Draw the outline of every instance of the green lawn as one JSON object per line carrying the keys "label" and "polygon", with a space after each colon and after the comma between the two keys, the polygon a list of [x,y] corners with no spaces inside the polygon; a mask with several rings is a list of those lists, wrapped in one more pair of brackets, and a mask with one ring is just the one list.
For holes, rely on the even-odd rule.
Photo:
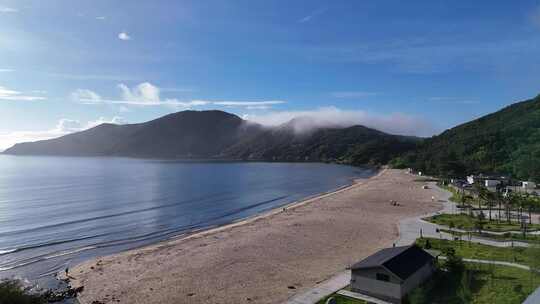
{"label": "green lawn", "polygon": [[[524,270],[510,267],[466,263],[465,268],[464,275],[453,275],[447,272],[439,271],[427,282],[416,290],[412,292],[410,299],[411,304],[443,303],[452,304],[459,304],[467,302],[478,304],[519,304],[523,302],[529,294],[533,292],[540,283],[540,276]],[[417,296],[420,292],[423,296]],[[413,297],[414,293],[417,297]]]}
{"label": "green lawn", "polygon": [[[540,236],[538,235],[527,234],[527,235],[511,233],[506,233],[502,235],[498,235],[485,233],[471,232],[472,236],[487,238],[500,241],[510,241],[515,240],[513,241],[530,242],[535,242],[540,241]],[[466,240],[468,236],[468,233],[454,232],[448,229],[440,229],[441,232],[445,232],[451,234],[453,233],[456,236],[461,236],[463,240]]]}
{"label": "green lawn", "polygon": [[[467,214],[442,214],[430,217],[424,219],[433,223],[450,227],[452,223],[455,228],[466,230],[475,230],[475,224],[477,219]],[[485,220],[483,230],[498,232],[517,231],[521,228],[519,224],[515,223],[510,223],[510,224],[505,221],[498,222]],[[533,224],[529,226],[529,229],[536,229],[540,228],[540,224]]]}
{"label": "green lawn", "polygon": [[532,256],[527,248],[519,247],[510,247],[502,248],[486,245],[474,243],[470,243],[467,241],[457,241],[443,240],[432,238],[425,238],[423,239],[418,239],[417,244],[424,248],[428,239],[432,249],[439,250],[450,247],[454,248],[457,256],[464,258],[490,260],[511,262],[531,266],[535,266],[536,259]]}
{"label": "green lawn", "polygon": [[332,295],[327,297],[320,301],[316,303],[319,304],[325,304],[327,299],[331,297],[335,297],[334,298],[338,304],[366,304],[366,302],[361,300],[354,299],[340,295],[336,294],[334,294]]}

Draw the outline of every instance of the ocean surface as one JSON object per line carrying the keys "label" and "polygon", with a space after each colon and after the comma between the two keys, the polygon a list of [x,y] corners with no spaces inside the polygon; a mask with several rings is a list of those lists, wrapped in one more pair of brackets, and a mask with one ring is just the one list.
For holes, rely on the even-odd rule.
{"label": "ocean surface", "polygon": [[53,288],[56,281],[52,279],[55,273],[89,258],[118,252],[163,240],[196,230],[224,224],[349,184],[355,178],[365,178],[374,174],[373,170],[337,165],[313,163],[249,163],[187,162],[131,159],[123,158],[77,158],[0,156],[0,278],[11,277],[26,279],[43,287]]}

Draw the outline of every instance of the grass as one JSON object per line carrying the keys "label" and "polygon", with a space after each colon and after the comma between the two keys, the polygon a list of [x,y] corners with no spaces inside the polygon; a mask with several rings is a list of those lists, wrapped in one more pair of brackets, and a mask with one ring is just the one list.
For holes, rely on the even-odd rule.
{"label": "grass", "polygon": [[[464,263],[466,276],[456,276],[444,271],[439,271],[434,277],[420,288],[423,294],[423,299],[429,299],[428,302],[417,301],[410,304],[431,303],[447,303],[452,304],[463,303],[462,293],[463,285],[470,286],[470,302],[477,304],[507,304],[520,303],[540,285],[540,277],[539,273],[512,267],[474,263]],[[517,247],[511,248],[502,248],[463,241],[452,241],[429,238],[430,248],[442,251],[446,248],[454,248],[456,256],[465,258],[513,262],[538,268],[538,251],[531,251],[536,249],[530,249]],[[417,244],[424,247],[427,239],[418,239]]]}
{"label": "grass", "polygon": [[[466,302],[477,304],[519,304],[523,302],[529,294],[533,292],[540,283],[540,276],[525,270],[510,267],[478,264],[472,264],[466,263],[464,272],[467,276],[457,275],[442,271],[438,271],[431,280],[428,280],[423,286],[419,287],[423,295],[421,299],[411,297],[411,304],[436,303],[458,304]],[[469,301],[463,299],[463,288],[469,291]]]}
{"label": "grass", "polygon": [[486,245],[467,242],[469,241],[454,241],[431,238],[426,238],[422,239],[418,239],[417,244],[424,248],[428,239],[432,249],[439,250],[450,247],[455,249],[456,255],[464,258],[488,260],[511,262],[531,266],[535,266],[535,258],[530,255],[527,248],[519,247],[506,247],[502,248]]}
{"label": "grass", "polygon": [[[467,214],[441,214],[430,217],[424,219],[428,221],[439,225],[443,225],[449,227],[453,225],[456,228],[466,230],[475,230],[475,226],[477,219]],[[483,230],[498,232],[518,231],[522,228],[519,224],[515,223],[510,223],[510,224],[505,221],[498,222],[494,221],[488,222],[490,221],[485,220]],[[533,229],[537,230],[540,226],[539,224],[533,224],[529,225],[529,229]]]}
{"label": "grass", "polygon": [[437,185],[437,186],[448,191],[452,193],[452,196],[448,199],[451,201],[455,203],[461,203],[461,197],[462,195],[452,187],[446,185],[440,184]]}
{"label": "grass", "polygon": [[[540,241],[540,236],[528,234],[524,236],[520,233],[521,234],[510,233],[506,233],[502,235],[498,235],[485,233],[471,232],[472,237],[473,236],[486,238],[499,241],[512,241],[531,242],[535,242]],[[440,229],[441,232],[445,232],[456,236],[460,236],[464,239],[466,239],[469,233],[464,233],[460,232],[452,231],[448,229]]]}
{"label": "grass", "polygon": [[40,304],[47,303],[46,299],[39,295],[30,294],[21,286],[20,282],[11,280],[0,281],[0,304]]}
{"label": "grass", "polygon": [[336,300],[337,304],[366,304],[366,302],[361,300],[355,299],[340,295],[336,294],[333,294],[317,302],[317,304],[325,304],[328,298],[332,297]]}

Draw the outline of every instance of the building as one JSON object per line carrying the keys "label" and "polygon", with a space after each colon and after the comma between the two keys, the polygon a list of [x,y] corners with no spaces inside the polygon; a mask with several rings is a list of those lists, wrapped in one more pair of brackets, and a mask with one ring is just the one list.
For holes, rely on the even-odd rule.
{"label": "building", "polygon": [[536,188],[536,184],[534,182],[528,181],[523,181],[522,184],[522,188],[525,189],[534,189]]}
{"label": "building", "polygon": [[499,186],[497,185],[502,184],[506,185],[509,184],[510,180],[509,177],[501,175],[488,175],[480,174],[478,175],[470,175],[466,177],[467,183],[471,185],[475,184],[479,184],[489,188]]}
{"label": "building", "polygon": [[485,179],[484,182],[484,186],[488,188],[495,187],[501,183],[501,181],[500,180],[492,179]]}
{"label": "building", "polygon": [[435,270],[435,257],[426,251],[415,245],[406,246],[383,249],[359,262],[355,264],[351,267],[351,291],[361,293],[393,303],[401,303],[403,298],[412,290],[423,282],[432,275]]}

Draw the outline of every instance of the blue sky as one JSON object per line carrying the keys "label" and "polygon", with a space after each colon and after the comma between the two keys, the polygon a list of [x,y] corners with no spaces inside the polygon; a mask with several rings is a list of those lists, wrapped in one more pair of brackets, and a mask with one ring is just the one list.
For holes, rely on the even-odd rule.
{"label": "blue sky", "polygon": [[536,96],[540,91],[540,1],[304,1],[114,1],[100,0],[86,1],[64,0],[48,1],[0,0],[0,150],[16,142],[48,138],[87,128],[102,122],[131,123],[141,122],[184,109],[221,109],[261,123],[273,125],[299,115],[310,115],[321,121],[348,124],[359,123],[394,133],[430,136],[455,125],[496,110],[513,102]]}

